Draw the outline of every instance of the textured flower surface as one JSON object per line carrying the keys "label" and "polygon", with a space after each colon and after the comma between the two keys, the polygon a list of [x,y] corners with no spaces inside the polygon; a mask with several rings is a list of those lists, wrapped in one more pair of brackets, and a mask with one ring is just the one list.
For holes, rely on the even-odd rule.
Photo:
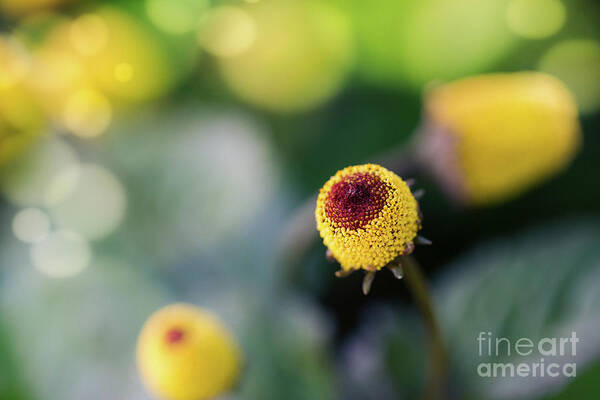
{"label": "textured flower surface", "polygon": [[138,367],[143,381],[150,391],[162,399],[171,400],[195,400],[210,399],[228,390],[237,379],[240,367],[240,353],[237,344],[218,318],[209,311],[187,304],[176,304],[165,307],[153,314],[144,325],[138,340],[137,355]]}
{"label": "textured flower surface", "polygon": [[566,166],[573,157],[581,141],[577,110],[574,100],[567,88],[557,78],[541,73],[526,72],[509,74],[493,74],[467,78],[438,87],[428,93],[426,107],[429,126],[425,129],[425,155],[427,161],[450,191],[463,202],[473,204],[484,204],[502,201],[547,178]]}
{"label": "textured flower surface", "polygon": [[418,205],[408,186],[399,176],[378,165],[368,164],[345,168],[329,179],[320,191],[317,201],[316,216],[317,227],[325,244],[345,271],[360,269],[372,271],[381,269],[397,257],[411,252],[414,240],[420,227],[420,221]]}

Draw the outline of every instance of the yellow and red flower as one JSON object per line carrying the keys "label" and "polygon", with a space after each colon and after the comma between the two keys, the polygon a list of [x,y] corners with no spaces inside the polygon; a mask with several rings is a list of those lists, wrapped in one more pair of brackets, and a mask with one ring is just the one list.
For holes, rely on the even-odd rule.
{"label": "yellow and red flower", "polygon": [[414,247],[413,243],[421,226],[418,203],[407,184],[396,174],[378,165],[372,164],[346,167],[329,179],[320,191],[315,212],[317,226],[324,243],[345,271],[363,269],[369,271],[375,271],[383,268],[399,256],[411,253]]}
{"label": "yellow and red flower", "polygon": [[165,400],[201,400],[216,397],[232,387],[239,375],[241,355],[238,346],[228,330],[215,315],[208,311],[188,304],[172,304],[154,313],[145,324],[138,339],[137,354],[138,368],[143,381],[150,391]]}

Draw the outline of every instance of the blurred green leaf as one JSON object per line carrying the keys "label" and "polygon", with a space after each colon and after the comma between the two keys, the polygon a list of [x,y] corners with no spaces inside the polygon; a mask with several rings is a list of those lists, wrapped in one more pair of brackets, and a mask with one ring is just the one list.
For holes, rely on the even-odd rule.
{"label": "blurred green leaf", "polygon": [[[578,369],[583,370],[586,363],[599,355],[597,325],[600,320],[600,294],[597,290],[600,280],[600,226],[596,219],[585,221],[573,221],[550,225],[479,247],[448,267],[445,279],[440,282],[437,302],[455,367],[465,386],[494,398],[536,397],[545,392],[555,390],[565,383],[558,379],[550,381],[546,379],[508,378],[482,379],[477,373],[477,365],[482,362],[538,362],[539,357],[528,358],[505,354],[491,357],[479,356],[477,337],[480,332],[492,332],[492,338],[505,337],[513,343],[523,336],[536,342],[543,338],[569,337],[574,330],[580,339],[577,358],[561,362],[576,362]],[[545,357],[548,364],[551,357]]]}
{"label": "blurred green leaf", "polygon": [[[595,392],[588,377],[597,367],[586,370],[600,355],[600,338],[597,327],[600,322],[600,293],[597,289],[600,284],[600,226],[595,218],[584,221],[572,220],[551,224],[509,237],[478,246],[448,266],[446,274],[433,285],[438,312],[451,356],[451,391],[461,398],[486,399],[533,399],[558,391],[569,383],[565,396],[579,393],[579,397],[559,397],[559,399],[576,398],[591,398]],[[383,346],[372,345],[372,351],[385,357],[386,368],[398,392],[415,399],[419,389],[413,384],[422,380],[427,367],[423,363],[428,355],[424,340],[426,333],[414,330],[421,322],[412,320],[404,311],[392,312],[387,308],[389,315],[376,321],[363,321],[363,330],[388,332],[370,343],[385,342]],[[479,363],[495,362],[504,363],[539,362],[539,357],[522,357],[514,355],[514,343],[521,337],[529,338],[535,343],[542,338],[567,337],[576,332],[579,339],[576,358],[555,359],[556,362],[576,362],[578,378],[574,381],[567,378],[546,379],[540,378],[482,378],[476,373]],[[492,332],[493,337],[507,337],[513,345],[511,357],[501,351],[498,357],[478,356],[478,332]],[[554,357],[545,357],[546,364],[554,361]]]}

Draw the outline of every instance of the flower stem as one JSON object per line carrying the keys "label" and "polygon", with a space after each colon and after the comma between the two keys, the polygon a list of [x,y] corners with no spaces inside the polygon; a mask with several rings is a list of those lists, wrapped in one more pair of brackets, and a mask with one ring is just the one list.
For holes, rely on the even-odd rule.
{"label": "flower stem", "polygon": [[429,374],[426,389],[424,394],[424,398],[430,400],[440,400],[446,398],[447,363],[447,359],[445,347],[441,333],[439,324],[435,314],[428,286],[417,261],[411,256],[402,256],[400,259],[404,272],[407,285],[411,291],[422,316],[429,336]]}

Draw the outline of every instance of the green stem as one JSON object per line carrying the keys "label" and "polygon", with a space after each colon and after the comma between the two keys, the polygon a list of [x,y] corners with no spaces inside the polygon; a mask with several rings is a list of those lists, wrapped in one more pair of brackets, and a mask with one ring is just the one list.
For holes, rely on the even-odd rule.
{"label": "green stem", "polygon": [[422,315],[429,337],[429,375],[424,398],[430,400],[440,400],[446,398],[447,382],[447,359],[445,347],[438,321],[435,314],[427,283],[416,260],[411,256],[403,256],[400,260],[405,276],[406,282],[414,297],[416,303]]}

